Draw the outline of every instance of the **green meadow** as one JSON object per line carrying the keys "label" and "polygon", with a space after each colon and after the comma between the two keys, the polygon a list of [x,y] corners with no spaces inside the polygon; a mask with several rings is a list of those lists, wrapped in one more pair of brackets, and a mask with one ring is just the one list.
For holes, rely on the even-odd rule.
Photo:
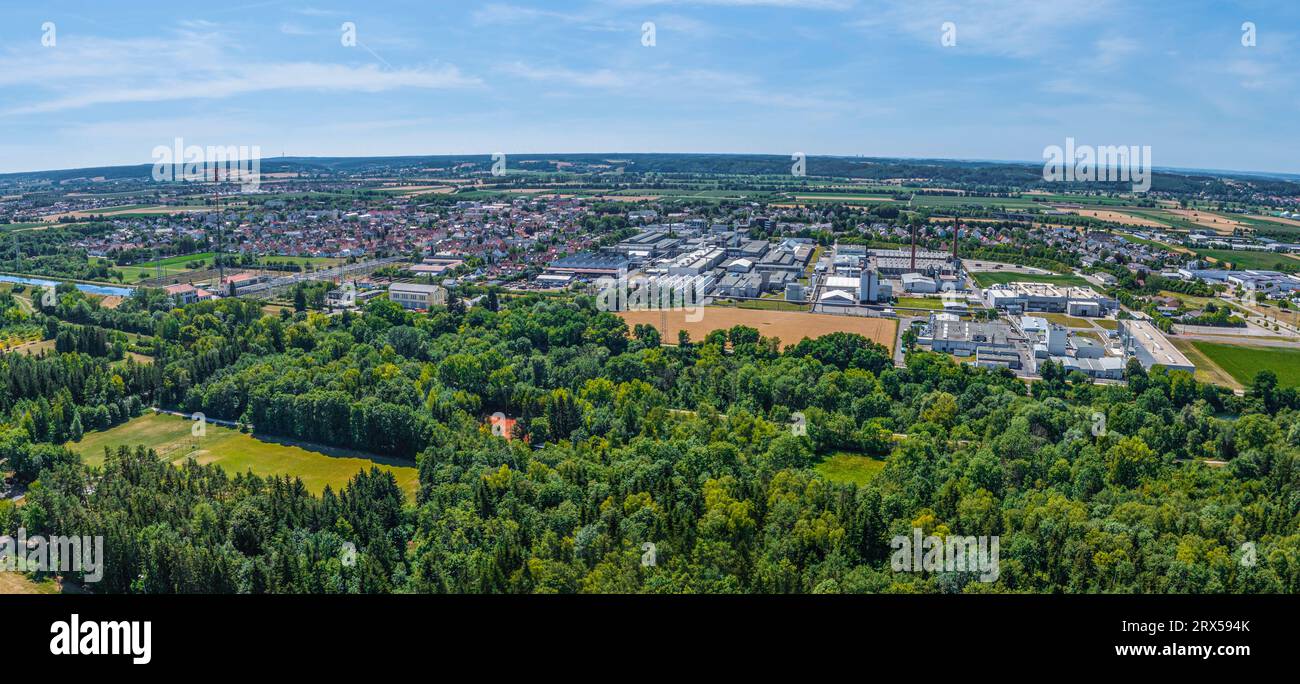
{"label": "green meadow", "polygon": [[417,484],[417,471],[414,462],[348,450],[294,442],[278,438],[246,434],[234,429],[208,424],[204,437],[195,437],[190,433],[194,422],[174,415],[149,413],[105,431],[87,433],[80,442],[66,444],[68,448],[80,454],[87,464],[101,467],[104,461],[104,448],[115,449],[120,445],[134,446],[141,445],[154,449],[161,457],[177,465],[192,457],[201,464],[214,463],[230,473],[251,472],[260,476],[288,475],[300,478],[309,490],[318,494],[328,485],[337,491],[359,472],[374,466],[393,473],[399,485],[408,496],[413,497]]}

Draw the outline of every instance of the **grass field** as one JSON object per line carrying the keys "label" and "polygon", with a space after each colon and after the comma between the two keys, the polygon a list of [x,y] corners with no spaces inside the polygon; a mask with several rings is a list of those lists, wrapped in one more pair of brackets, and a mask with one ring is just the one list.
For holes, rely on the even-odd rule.
{"label": "grass field", "polygon": [[1291,349],[1280,347],[1252,347],[1195,340],[1191,343],[1194,348],[1229,374],[1242,385],[1249,385],[1260,370],[1269,369],[1276,373],[1280,385],[1286,387],[1300,387],[1300,349]]}
{"label": "grass field", "polygon": [[1065,326],[1071,328],[1078,328],[1091,329],[1092,326],[1088,319],[1079,318],[1060,313],[1040,312],[1029,314],[1047,319],[1050,322]]}
{"label": "grass field", "polygon": [[841,452],[829,456],[815,466],[815,470],[830,480],[836,482],[862,485],[866,484],[878,474],[884,467],[886,461],[866,456]]}
{"label": "grass field", "polygon": [[971,274],[972,278],[982,287],[989,287],[996,284],[1004,284],[1012,282],[1034,282],[1068,286],[1091,287],[1091,284],[1081,277],[1071,274],[1034,274],[1007,272],[984,271]]}
{"label": "grass field", "polygon": [[80,454],[86,463],[96,466],[104,464],[104,447],[145,445],[156,450],[160,456],[174,463],[181,463],[191,455],[201,464],[215,463],[230,473],[252,472],[260,476],[287,475],[299,477],[311,492],[320,493],[327,484],[338,491],[358,472],[376,465],[382,470],[392,472],[404,492],[413,497],[417,484],[417,473],[414,463],[399,459],[380,457],[342,449],[295,443],[277,438],[253,436],[234,429],[208,424],[204,438],[191,437],[191,421],[177,416],[149,413],[106,431],[87,433],[79,443],[68,443],[67,447]]}
{"label": "grass field", "polygon": [[1166,290],[1159,292],[1159,296],[1170,297],[1177,299],[1189,308],[1203,308],[1207,303],[1218,300],[1214,297],[1203,297],[1191,295]]}
{"label": "grass field", "polygon": [[1221,250],[1203,249],[1195,251],[1199,257],[1212,259],[1220,263],[1232,263],[1237,269],[1273,270],[1291,273],[1300,271],[1300,260],[1278,253],[1232,250]]}
{"label": "grass field", "polygon": [[660,327],[662,318],[666,318],[667,330],[660,330],[664,343],[676,344],[679,330],[686,329],[693,341],[701,341],[713,330],[724,330],[740,325],[756,328],[764,337],[778,337],[783,345],[795,344],[805,337],[814,338],[837,331],[856,333],[873,340],[892,351],[894,347],[897,320],[882,318],[774,311],[725,307],[706,307],[702,313],[697,312],[690,318],[701,318],[697,321],[686,320],[688,312],[680,310],[670,311],[651,310],[618,312],[630,328],[639,323]]}
{"label": "grass field", "polygon": [[1196,347],[1193,340],[1175,338],[1170,339],[1171,343],[1189,359],[1197,367],[1193,377],[1198,381],[1239,390],[1243,385],[1230,374],[1216,364]]}
{"label": "grass field", "polygon": [[11,594],[60,594],[60,588],[57,582],[53,580],[48,580],[40,582],[33,581],[21,573],[0,571],[0,595]]}
{"label": "grass field", "polygon": [[172,256],[167,258],[125,266],[112,266],[117,270],[122,271],[125,282],[133,282],[157,276],[160,272],[163,276],[177,275],[192,270],[187,264],[194,263],[199,263],[199,269],[212,267],[215,253],[210,252],[196,254]]}
{"label": "grass field", "polygon": [[908,308],[938,310],[943,309],[943,301],[938,298],[912,297],[897,297],[896,306],[903,308]]}

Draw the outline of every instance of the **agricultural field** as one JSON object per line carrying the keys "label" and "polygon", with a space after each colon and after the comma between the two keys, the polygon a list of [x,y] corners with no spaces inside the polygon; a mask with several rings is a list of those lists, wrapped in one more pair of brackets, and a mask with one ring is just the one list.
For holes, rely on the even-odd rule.
{"label": "agricultural field", "polygon": [[1144,216],[1111,210],[1067,208],[1058,208],[1059,210],[1068,212],[1077,215],[1097,219],[1109,223],[1134,226],[1163,228],[1167,225],[1160,222]]}
{"label": "agricultural field", "polygon": [[781,298],[775,297],[770,298],[738,300],[735,305],[737,308],[773,311],[802,312],[808,311],[810,305],[802,303],[787,301]]}
{"label": "agricultural field", "polygon": [[1193,340],[1183,339],[1174,337],[1169,340],[1181,352],[1196,366],[1194,377],[1197,381],[1214,384],[1232,389],[1240,389],[1244,386],[1230,374],[1221,368],[1195,346]]}
{"label": "agricultural field", "polygon": [[639,324],[649,324],[659,328],[666,317],[667,330],[660,330],[663,342],[671,344],[676,342],[679,330],[686,329],[693,341],[703,340],[713,330],[725,330],[738,325],[756,328],[764,337],[778,337],[784,346],[796,343],[805,337],[814,338],[834,332],[848,332],[862,335],[884,346],[893,352],[897,323],[894,319],[746,309],[727,307],[706,307],[702,314],[695,312],[700,321],[686,321],[689,312],[678,310],[669,311],[651,310],[618,312],[630,327]]}
{"label": "agricultural field", "polygon": [[1230,250],[1201,249],[1195,251],[1199,258],[1211,259],[1221,264],[1225,262],[1233,264],[1236,269],[1272,270],[1290,273],[1300,271],[1300,261],[1287,255],[1269,252]]}
{"label": "agricultural field", "polygon": [[1025,198],[993,197],[982,197],[962,195],[918,195],[913,198],[913,205],[920,207],[947,208],[963,206],[979,206],[989,208],[1002,208],[1014,210],[1045,209],[1049,208],[1045,203]]}
{"label": "agricultural field", "polygon": [[1235,229],[1245,227],[1246,224],[1239,220],[1219,213],[1193,209],[1168,209],[1167,211],[1175,216],[1192,222],[1201,228],[1208,228],[1220,234],[1232,235]]}
{"label": "agricultural field", "polygon": [[815,466],[815,470],[833,482],[865,485],[883,470],[885,464],[884,460],[862,455],[840,452],[827,457]]}
{"label": "agricultural field", "polygon": [[805,202],[866,202],[870,203],[893,202],[896,200],[892,197],[865,195],[843,194],[801,194],[792,196],[794,200]]}
{"label": "agricultural field", "polygon": [[980,287],[989,287],[993,285],[1015,282],[1036,282],[1067,286],[1092,287],[1091,283],[1079,276],[1071,274],[1034,274],[1010,272],[1001,272],[986,271],[970,274]]}
{"label": "agricultural field", "polygon": [[1300,349],[1292,349],[1281,347],[1253,347],[1196,340],[1191,343],[1194,348],[1229,374],[1240,384],[1249,385],[1259,371],[1267,369],[1276,373],[1280,385],[1286,387],[1300,387]]}
{"label": "agricultural field", "polygon": [[413,497],[417,484],[417,471],[413,462],[365,454],[349,450],[294,442],[277,438],[246,434],[234,429],[208,424],[203,438],[191,436],[192,421],[169,414],[147,414],[105,431],[87,433],[80,442],[66,444],[68,448],[80,454],[87,464],[100,467],[104,461],[104,448],[116,449],[119,445],[142,445],[154,449],[163,458],[178,465],[191,456],[203,464],[215,463],[230,473],[252,472],[260,476],[288,475],[300,478],[309,490],[318,494],[328,485],[338,491],[357,473],[374,465],[393,474],[406,495]]}
{"label": "agricultural field", "polygon": [[281,264],[286,264],[309,265],[316,268],[335,265],[345,261],[342,258],[332,257],[290,256],[283,256],[270,255],[259,258],[258,265]]}

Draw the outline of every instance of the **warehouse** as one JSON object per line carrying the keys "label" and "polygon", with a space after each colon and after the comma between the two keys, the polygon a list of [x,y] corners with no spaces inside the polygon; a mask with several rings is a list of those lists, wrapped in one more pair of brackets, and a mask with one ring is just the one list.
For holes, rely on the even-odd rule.
{"label": "warehouse", "polygon": [[1138,359],[1144,369],[1150,370],[1154,366],[1163,366],[1170,370],[1183,370],[1193,374],[1196,366],[1180,351],[1172,345],[1162,332],[1149,322],[1140,320],[1120,320],[1118,324],[1118,336],[1127,354]]}
{"label": "warehouse", "polygon": [[966,356],[974,353],[977,348],[1011,348],[1010,327],[1004,323],[992,322],[954,321],[932,315],[928,324],[923,327],[917,341],[922,345],[930,347],[933,351],[949,353]]}
{"label": "warehouse", "polygon": [[1004,285],[991,287],[983,292],[987,306],[1013,312],[1027,311],[1064,313],[1069,312],[1073,315],[1088,316],[1100,316],[1106,311],[1118,308],[1118,301],[1087,287],[1064,287],[1047,283],[1025,282],[1015,282]]}

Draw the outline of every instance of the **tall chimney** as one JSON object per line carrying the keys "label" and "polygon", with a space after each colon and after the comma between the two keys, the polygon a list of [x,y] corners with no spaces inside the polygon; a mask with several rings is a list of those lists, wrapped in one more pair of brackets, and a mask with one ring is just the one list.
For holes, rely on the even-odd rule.
{"label": "tall chimney", "polygon": [[959,216],[954,216],[954,228],[952,252],[952,257],[954,261],[958,261],[958,241],[960,230]]}
{"label": "tall chimney", "polygon": [[916,223],[911,223],[911,254],[910,269],[912,272],[916,272],[916,260],[917,238],[917,228]]}

